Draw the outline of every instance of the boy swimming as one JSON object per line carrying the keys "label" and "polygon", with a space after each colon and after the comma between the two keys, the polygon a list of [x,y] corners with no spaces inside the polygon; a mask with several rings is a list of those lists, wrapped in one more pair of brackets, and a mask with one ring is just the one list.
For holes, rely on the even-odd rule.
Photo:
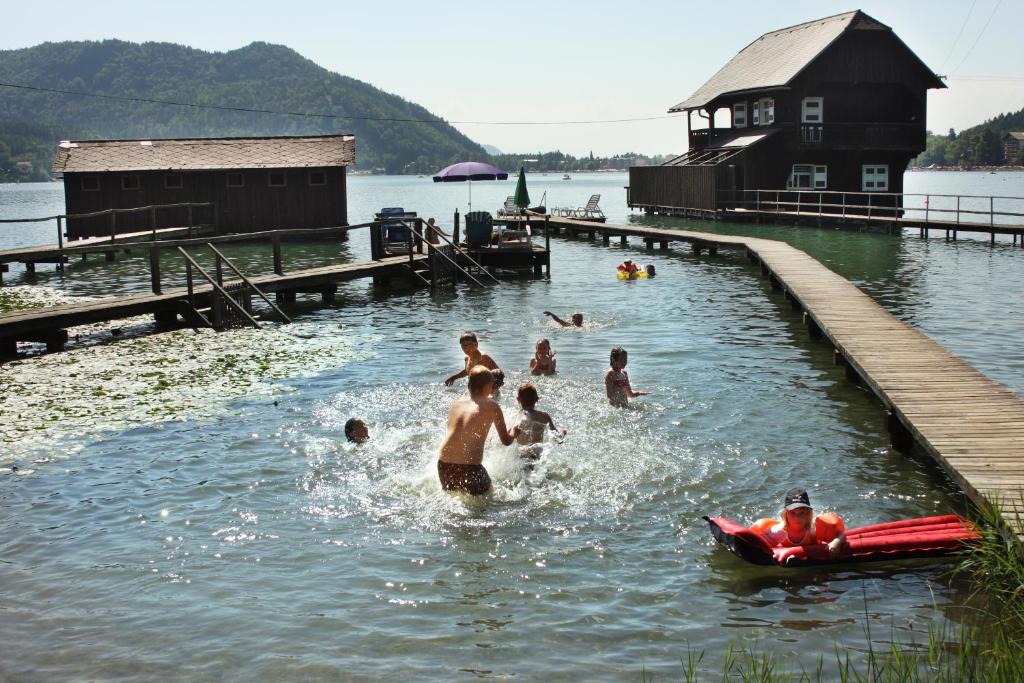
{"label": "boy swimming", "polygon": [[617,346],[610,351],[610,366],[604,377],[607,396],[611,405],[619,407],[628,405],[628,399],[646,395],[650,392],[634,391],[631,386],[628,375],[625,370],[628,359],[628,354],[624,348]]}
{"label": "boy swimming", "polygon": [[542,444],[547,428],[559,433],[564,437],[567,433],[566,429],[559,430],[554,424],[550,414],[534,409],[539,399],[538,392],[532,383],[525,383],[518,388],[517,400],[523,410],[521,420],[512,430],[512,435],[520,446],[520,457],[535,460],[540,457]]}
{"label": "boy swimming", "polygon": [[530,371],[532,375],[552,375],[556,373],[556,360],[553,353],[548,339],[542,337],[536,344],[534,357],[530,360]]}
{"label": "boy swimming", "polygon": [[551,317],[553,321],[564,327],[574,326],[575,327],[582,327],[584,318],[582,312],[576,312],[572,314],[570,323],[562,319],[550,311],[544,310],[543,314]]}
{"label": "boy swimming", "polygon": [[500,368],[492,357],[480,351],[475,333],[467,331],[462,334],[459,341],[460,346],[465,354],[465,365],[463,370],[451,376],[444,381],[445,386],[449,386],[459,379],[468,375],[471,369],[478,365],[481,365],[488,369],[496,371]]}
{"label": "boy swimming", "polygon": [[492,424],[503,445],[511,445],[515,439],[507,428],[501,408],[491,396],[493,381],[491,369],[477,365],[470,370],[468,383],[469,395],[455,401],[451,406],[448,417],[448,430],[440,450],[437,468],[442,488],[447,491],[459,491],[481,496],[491,490],[491,480],[482,463],[485,442]]}

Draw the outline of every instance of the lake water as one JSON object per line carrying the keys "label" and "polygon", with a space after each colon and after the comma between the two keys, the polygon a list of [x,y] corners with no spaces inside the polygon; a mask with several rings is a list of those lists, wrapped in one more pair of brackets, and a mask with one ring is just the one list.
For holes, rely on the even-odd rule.
{"label": "lake water", "polygon": [[[701,514],[721,514],[744,522],[776,514],[785,489],[803,483],[818,508],[839,510],[852,525],[964,510],[958,490],[930,463],[890,451],[881,407],[832,365],[829,347],[809,340],[799,318],[738,253],[696,258],[686,249],[663,251],[554,238],[551,280],[506,275],[501,286],[436,293],[397,282],[386,288],[360,281],[342,286],[336,307],[300,298],[293,325],[221,333],[185,330],[149,336],[147,320],[83,329],[66,353],[37,356],[0,366],[0,617],[0,678],[330,680],[517,678],[521,680],[633,680],[643,671],[678,678],[688,647],[705,651],[703,669],[715,673],[729,643],[778,654],[792,668],[832,667],[835,643],[860,652],[891,640],[926,642],[929,622],[961,619],[966,590],[944,578],[950,564],[922,561],[821,570],[786,570],[749,566],[713,544]],[[807,251],[993,378],[1024,394],[1023,251],[982,238],[949,242],[844,231],[702,222],[630,214],[625,206],[625,173],[530,176],[533,199],[548,190],[548,206],[581,205],[596,192],[611,220],[776,237]],[[448,405],[466,389],[440,384],[462,362],[456,338],[463,329],[474,329],[516,385],[523,381],[536,338],[548,337],[558,355],[560,376],[538,379],[541,404],[570,435],[551,446],[535,472],[523,473],[514,454],[492,441],[484,459],[497,487],[488,501],[468,501],[439,491],[434,465]],[[15,268],[0,291],[0,307],[30,305],[148,288],[146,258],[119,254],[115,264],[93,259],[31,276]],[[465,210],[467,186],[407,177],[351,177],[349,220],[364,221],[380,206],[402,205],[449,226],[453,209]],[[908,173],[906,190],[1024,196],[1024,174]],[[59,184],[0,186],[0,218],[56,214],[64,208]],[[612,345],[626,346],[633,386],[654,392],[623,411],[607,407],[601,378]],[[343,244],[285,245],[286,269],[369,255],[365,231]],[[53,224],[0,228],[0,246],[52,241]],[[626,255],[658,267],[655,281],[617,282],[613,267]],[[495,209],[514,188],[511,182],[473,184],[474,207]],[[228,251],[250,273],[270,270],[269,249],[241,245]],[[359,448],[345,443],[341,425],[353,414],[366,417],[373,439]],[[556,328],[542,312],[585,312],[584,329]],[[515,414],[514,390],[500,398],[509,419]],[[167,256],[168,282],[178,282],[182,273]]]}

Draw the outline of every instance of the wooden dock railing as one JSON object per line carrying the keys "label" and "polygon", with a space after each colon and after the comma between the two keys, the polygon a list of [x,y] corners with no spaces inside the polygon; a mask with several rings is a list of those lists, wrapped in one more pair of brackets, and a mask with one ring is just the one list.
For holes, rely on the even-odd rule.
{"label": "wooden dock railing", "polygon": [[719,192],[720,205],[725,206],[726,210],[738,208],[766,213],[789,213],[869,218],[893,215],[894,210],[903,211],[903,217],[938,223],[951,222],[960,225],[998,227],[1019,227],[1024,221],[1024,197],[967,195],[931,193],[850,192],[823,190],[796,189],[754,190],[725,190]]}

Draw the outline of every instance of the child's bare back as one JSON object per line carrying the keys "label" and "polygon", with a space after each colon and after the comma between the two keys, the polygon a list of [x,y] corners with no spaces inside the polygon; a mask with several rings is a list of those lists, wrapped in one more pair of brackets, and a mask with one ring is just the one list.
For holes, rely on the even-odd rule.
{"label": "child's bare back", "polygon": [[491,397],[493,389],[493,376],[490,369],[477,365],[469,373],[469,396],[456,400],[450,408],[447,433],[441,447],[437,465],[440,482],[444,490],[465,492],[475,495],[485,494],[491,490],[491,479],[482,464],[484,448],[490,428],[494,426],[502,443],[507,446],[514,441],[506,426],[503,413],[499,405]]}

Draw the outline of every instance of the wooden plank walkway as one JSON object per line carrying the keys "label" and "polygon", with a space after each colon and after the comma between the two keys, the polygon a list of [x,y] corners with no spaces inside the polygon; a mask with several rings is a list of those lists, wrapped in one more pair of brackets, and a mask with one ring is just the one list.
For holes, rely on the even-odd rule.
{"label": "wooden plank walkway", "polygon": [[822,337],[834,346],[836,362],[846,364],[876,395],[889,412],[889,429],[895,446],[906,449],[912,439],[937,461],[977,506],[998,502],[1008,527],[1024,537],[1021,519],[1024,515],[1024,399],[990,379],[915,328],[896,318],[861,290],[802,251],[782,242],[757,238],[613,224],[596,225],[551,218],[551,224],[578,231],[641,237],[648,242],[683,241],[694,245],[694,250],[713,247],[745,249],[749,258],[760,265],[773,287],[782,291],[794,306],[802,307],[811,337]]}
{"label": "wooden plank walkway", "polygon": [[[758,210],[742,208],[720,210],[718,217],[724,220],[778,222],[784,219],[832,224],[850,223],[888,227],[916,229],[924,236],[928,232],[935,230],[943,232],[955,239],[958,233],[1000,234],[1013,236],[1015,245],[1024,234],[1024,225],[1017,224],[972,222],[944,220],[938,220],[915,215],[902,217],[852,214],[820,213],[809,210],[801,211],[779,210]],[[907,209],[908,212],[920,213],[922,209]],[[1024,248],[1024,238],[1019,242]]]}
{"label": "wooden plank walkway", "polygon": [[[70,327],[143,315],[177,311],[181,301],[187,297],[186,288],[178,288],[158,294],[113,297],[37,309],[27,309],[0,314],[0,344],[18,341],[44,341],[49,333]],[[263,291],[269,293],[320,292],[340,282],[367,277],[389,276],[408,271],[410,256],[396,256],[375,261],[351,263],[313,268],[278,275],[270,274],[249,278]],[[210,297],[213,287],[205,283],[194,287],[195,295],[201,299]],[[411,263],[426,263],[426,255],[413,255]]]}
{"label": "wooden plank walkway", "polygon": [[[118,234],[112,239],[108,237],[93,237],[67,242],[62,247],[56,244],[30,246],[4,250],[0,250],[0,264],[16,262],[29,263],[46,263],[61,262],[69,255],[112,252],[134,243],[147,242],[153,240],[167,240],[190,236],[188,227],[177,227]],[[192,235],[197,236],[213,231],[209,228],[192,227]]]}

